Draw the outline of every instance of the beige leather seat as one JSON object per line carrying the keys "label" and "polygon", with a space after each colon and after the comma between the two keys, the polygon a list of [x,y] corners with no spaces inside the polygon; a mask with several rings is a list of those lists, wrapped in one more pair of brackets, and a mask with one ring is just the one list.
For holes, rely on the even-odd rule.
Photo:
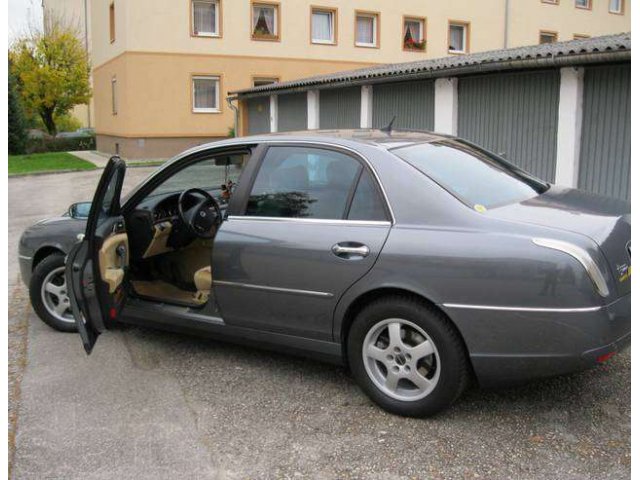
{"label": "beige leather seat", "polygon": [[211,267],[209,266],[203,268],[196,271],[194,275],[194,282],[196,287],[198,291],[207,292],[211,291],[212,279],[212,274]]}

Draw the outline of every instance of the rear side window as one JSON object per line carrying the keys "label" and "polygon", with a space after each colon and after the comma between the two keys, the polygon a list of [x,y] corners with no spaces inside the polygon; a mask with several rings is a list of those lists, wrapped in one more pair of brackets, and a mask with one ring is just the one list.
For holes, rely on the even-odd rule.
{"label": "rear side window", "polygon": [[517,203],[537,196],[548,188],[547,184],[497,156],[461,141],[453,140],[440,141],[397,148],[390,151],[415,167],[469,206],[479,211],[512,203]]}
{"label": "rear side window", "polygon": [[371,173],[367,170],[363,170],[357,185],[348,216],[348,220],[379,221],[387,220],[386,212],[383,201],[377,188]]}
{"label": "rear side window", "polygon": [[358,216],[374,214],[376,208],[367,192],[367,182],[359,183],[363,167],[356,159],[339,152],[313,147],[286,147],[270,147],[263,160],[250,194],[245,215],[251,216],[328,219],[347,219],[349,205],[357,203]]}

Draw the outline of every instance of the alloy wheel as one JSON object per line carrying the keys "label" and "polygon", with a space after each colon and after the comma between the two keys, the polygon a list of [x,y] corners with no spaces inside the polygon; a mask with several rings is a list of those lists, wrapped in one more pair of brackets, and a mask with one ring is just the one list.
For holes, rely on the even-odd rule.
{"label": "alloy wheel", "polygon": [[367,374],[377,388],[387,395],[395,399],[403,401],[414,401],[424,398],[432,392],[438,383],[441,369],[440,359],[436,345],[431,338],[421,327],[410,321],[398,318],[391,318],[380,321],[370,329],[365,337],[362,348],[363,361]]}
{"label": "alloy wheel", "polygon": [[71,310],[70,301],[68,295],[65,274],[65,267],[64,266],[53,269],[49,272],[42,283],[41,292],[43,303],[49,314],[62,322],[73,323],[75,321]]}

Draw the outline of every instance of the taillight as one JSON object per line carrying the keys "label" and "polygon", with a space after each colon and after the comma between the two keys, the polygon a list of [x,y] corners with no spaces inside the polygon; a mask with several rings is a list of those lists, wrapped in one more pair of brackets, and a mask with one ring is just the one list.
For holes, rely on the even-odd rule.
{"label": "taillight", "polygon": [[598,356],[596,359],[596,360],[598,363],[602,363],[608,360],[615,355],[616,352],[614,351]]}

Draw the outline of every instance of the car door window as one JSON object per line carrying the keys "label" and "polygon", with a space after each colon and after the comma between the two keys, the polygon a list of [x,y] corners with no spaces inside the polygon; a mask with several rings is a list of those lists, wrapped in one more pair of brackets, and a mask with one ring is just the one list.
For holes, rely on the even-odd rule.
{"label": "car door window", "polygon": [[246,212],[248,216],[330,219],[344,219],[349,201],[352,197],[355,186],[363,167],[358,161],[347,155],[335,151],[309,147],[270,147],[263,160],[249,197]]}
{"label": "car door window", "polygon": [[250,153],[236,153],[232,154],[221,154],[190,164],[170,177],[153,190],[150,195],[164,194],[182,191],[189,188],[198,188],[209,191],[219,189],[230,181],[235,186],[249,158]]}
{"label": "car door window", "polygon": [[383,221],[387,220],[387,213],[382,199],[371,173],[367,170],[363,170],[358,183],[350,208],[347,219],[351,220],[374,221]]}

